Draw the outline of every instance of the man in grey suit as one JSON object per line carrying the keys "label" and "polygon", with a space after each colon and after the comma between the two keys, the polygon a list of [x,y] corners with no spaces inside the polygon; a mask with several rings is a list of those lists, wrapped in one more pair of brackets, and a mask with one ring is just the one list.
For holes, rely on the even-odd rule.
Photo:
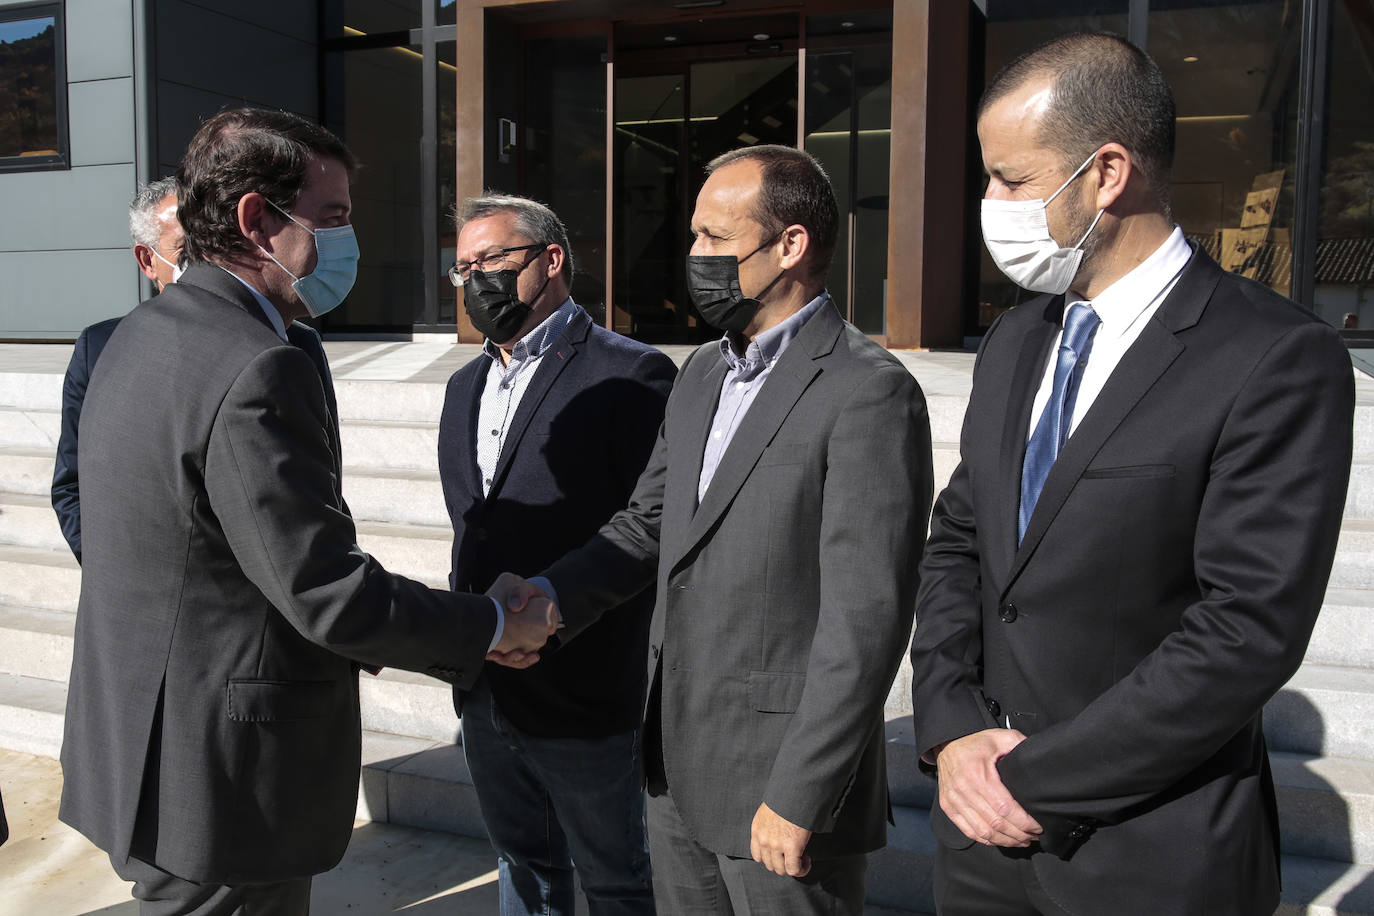
{"label": "man in grey suit", "polygon": [[[652,457],[627,507],[587,543],[531,581],[555,590],[564,625],[559,638],[574,639],[604,612],[658,578],[649,654],[650,688],[644,730],[650,840],[657,904],[667,913],[862,913],[867,852],[883,846],[889,806],[884,757],[884,703],[911,631],[920,554],[932,489],[928,419],[920,386],[892,356],[842,319],[823,286],[836,240],[837,210],[828,178],[809,154],[786,146],[737,149],[712,161],[691,222],[696,239],[687,266],[693,301],[707,322],[726,331],[723,339],[694,351],[678,375]],[[511,577],[497,584],[521,595],[534,592]]]}
{"label": "man in grey suit", "polygon": [[307,914],[311,876],[335,866],[347,845],[354,816],[360,758],[357,674],[360,664],[405,667],[470,687],[488,650],[539,646],[553,626],[549,607],[510,616],[488,598],[437,591],[389,573],[359,548],[340,488],[339,436],[329,382],[309,355],[289,341],[288,324],[336,306],[352,285],[358,252],[349,223],[352,155],[333,134],[292,114],[239,108],[209,119],[193,138],[177,176],[186,269],[180,280],[120,322],[96,367],[82,416],[80,457],[83,575],[62,752],[64,779],[61,817],[107,852],[147,914]]}

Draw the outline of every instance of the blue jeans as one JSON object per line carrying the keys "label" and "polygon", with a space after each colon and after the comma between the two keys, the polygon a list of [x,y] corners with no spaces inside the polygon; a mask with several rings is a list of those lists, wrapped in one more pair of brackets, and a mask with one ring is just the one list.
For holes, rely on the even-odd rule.
{"label": "blue jeans", "polygon": [[490,840],[499,857],[500,916],[574,916],[574,866],[580,879],[591,916],[639,916],[655,913],[648,846],[646,837],[638,729],[604,738],[543,738],[523,733],[501,715],[485,679],[481,678],[463,705],[462,743]]}

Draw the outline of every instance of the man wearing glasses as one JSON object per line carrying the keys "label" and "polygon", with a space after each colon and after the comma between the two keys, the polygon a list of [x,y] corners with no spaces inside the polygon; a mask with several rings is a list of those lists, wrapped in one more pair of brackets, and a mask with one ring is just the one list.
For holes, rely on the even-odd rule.
{"label": "man wearing glasses", "polygon": [[[457,259],[449,278],[463,288],[466,313],[485,338],[484,354],[454,374],[448,385],[439,432],[439,468],[454,535],[450,584],[456,590],[493,582],[504,569],[530,575],[585,541],[626,502],[650,454],[676,369],[663,353],[598,326],[569,296],[574,261],[563,224],[547,206],[525,198],[488,194],[464,202],[457,213]],[[545,652],[539,664],[521,671],[489,663],[471,691],[456,690],[464,751],[492,844],[499,856],[501,913],[574,914],[574,862],[592,913],[651,914],[654,909],[644,817],[638,740],[653,590],[645,590],[617,607],[577,641]]]}

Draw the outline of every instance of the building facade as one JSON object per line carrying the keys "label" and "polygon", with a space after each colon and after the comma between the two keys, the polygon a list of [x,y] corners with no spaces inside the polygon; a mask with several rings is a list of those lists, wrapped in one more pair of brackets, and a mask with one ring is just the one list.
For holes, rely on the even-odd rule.
{"label": "building facade", "polygon": [[326,335],[441,335],[476,340],[445,273],[453,258],[452,203],[487,187],[546,200],[568,223],[577,263],[573,295],[610,327],[650,342],[693,342],[709,336],[686,300],[683,263],[692,204],[708,159],[738,145],[774,141],[808,148],[827,166],[839,195],[843,229],[827,286],[858,327],[892,347],[963,347],[1022,295],[993,268],[980,243],[977,206],[983,185],[972,115],[985,80],[1016,54],[1063,30],[1092,27],[1127,35],[1159,60],[1178,98],[1178,152],[1173,175],[1175,217],[1189,237],[1224,264],[1290,295],[1336,326],[1374,329],[1374,110],[1365,102],[1374,86],[1374,2],[1367,0],[347,0],[0,0],[0,340],[71,340],[84,324],[127,311],[148,293],[129,256],[125,209],[137,183],[171,173],[195,126],[222,107],[245,104],[281,107],[318,119],[344,137],[365,164],[354,185],[355,220],[363,255],[357,285],[344,306],[321,321]]}

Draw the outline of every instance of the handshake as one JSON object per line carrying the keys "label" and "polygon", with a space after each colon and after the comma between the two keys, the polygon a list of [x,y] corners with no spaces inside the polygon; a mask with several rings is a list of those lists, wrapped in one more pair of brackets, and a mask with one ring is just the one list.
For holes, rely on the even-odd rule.
{"label": "handshake", "polygon": [[557,609],[552,600],[541,589],[522,578],[511,573],[502,573],[485,594],[501,603],[505,611],[505,624],[501,638],[496,647],[486,655],[487,660],[516,669],[528,668],[540,659],[539,650],[557,630],[560,619]]}

